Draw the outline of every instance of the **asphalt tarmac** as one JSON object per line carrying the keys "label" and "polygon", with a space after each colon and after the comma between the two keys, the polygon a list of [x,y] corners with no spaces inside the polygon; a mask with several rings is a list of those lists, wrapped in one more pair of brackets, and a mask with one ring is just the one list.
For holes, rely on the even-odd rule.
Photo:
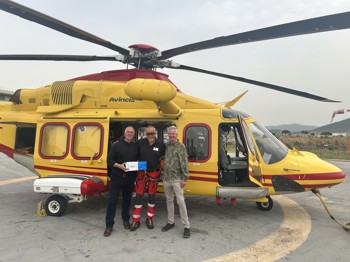
{"label": "asphalt tarmac", "polygon": [[[47,196],[33,192],[34,174],[0,153],[0,261],[114,261],[316,261],[350,261],[350,232],[343,229],[331,219],[316,196],[310,192],[283,196],[274,196],[274,208],[267,212],[258,210],[255,203],[239,201],[232,207],[227,199],[217,206],[214,197],[187,196],[186,200],[191,227],[191,237],[187,239],[182,238],[183,230],[177,209],[175,228],[167,232],[162,232],[160,228],[166,224],[166,210],[165,197],[161,194],[157,196],[156,215],[154,219],[155,226],[154,230],[149,230],[144,223],[145,213],[143,217],[141,227],[134,232],[125,230],[122,225],[119,205],[117,210],[116,223],[112,235],[106,239],[103,235],[107,199],[98,197],[90,198],[82,203],[69,204],[66,214],[61,217],[41,217],[36,214],[37,202],[45,200]],[[333,216],[342,223],[350,221],[350,183],[347,179],[346,182],[331,189],[325,189],[321,192]],[[350,162],[338,162],[332,162],[343,170],[350,175]]]}

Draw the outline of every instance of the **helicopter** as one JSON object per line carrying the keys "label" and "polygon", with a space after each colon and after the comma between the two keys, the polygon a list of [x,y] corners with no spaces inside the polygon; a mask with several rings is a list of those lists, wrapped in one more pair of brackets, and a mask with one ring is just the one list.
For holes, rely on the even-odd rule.
{"label": "helicopter", "polygon": [[[186,145],[190,178],[184,190],[186,194],[195,195],[214,196],[218,204],[224,198],[230,199],[233,205],[237,198],[254,202],[260,210],[269,211],[273,206],[272,195],[313,191],[342,183],[345,179],[345,172],[311,153],[287,147],[270,132],[250,115],[232,108],[244,95],[244,93],[225,103],[214,103],[184,94],[170,79],[168,75],[157,71],[163,69],[183,70],[220,77],[254,85],[297,96],[322,102],[337,102],[328,98],[272,84],[177,63],[170,58],[203,50],[293,36],[325,32],[350,28],[350,12],[341,13],[283,24],[194,43],[162,51],[148,44],[133,44],[127,48],[121,47],[85,31],[12,1],[0,0],[1,10],[81,40],[105,47],[118,54],[110,56],[31,54],[0,54],[0,60],[69,61],[115,61],[126,65],[128,69],[107,71],[73,78],[33,89],[18,89],[8,102],[0,102],[0,151],[38,175],[33,186],[35,192],[51,195],[45,201],[45,211],[50,216],[62,216],[66,211],[68,203],[81,202],[92,196],[97,196],[109,189],[107,158],[109,148],[127,126],[133,126],[136,131],[136,140],[142,138],[146,127],[151,124],[156,128],[158,139],[167,141],[166,129],[173,125],[177,126],[180,140]],[[163,192],[163,185],[159,182],[158,191]]]}

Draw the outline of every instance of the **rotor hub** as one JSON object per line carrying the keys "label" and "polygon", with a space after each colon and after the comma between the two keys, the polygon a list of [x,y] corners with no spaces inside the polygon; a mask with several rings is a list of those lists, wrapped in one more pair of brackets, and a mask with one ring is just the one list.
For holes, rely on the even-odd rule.
{"label": "rotor hub", "polygon": [[143,57],[152,58],[156,58],[161,56],[161,52],[156,48],[150,45],[142,44],[135,44],[129,46],[130,50],[130,55],[134,58],[139,58]]}

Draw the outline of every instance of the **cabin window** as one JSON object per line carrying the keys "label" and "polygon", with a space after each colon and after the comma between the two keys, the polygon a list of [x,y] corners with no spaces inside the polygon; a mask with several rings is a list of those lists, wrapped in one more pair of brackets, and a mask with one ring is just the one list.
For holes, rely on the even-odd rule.
{"label": "cabin window", "polygon": [[79,124],[74,127],[73,132],[73,155],[78,158],[91,158],[96,159],[101,153],[101,144],[103,140],[102,137],[102,127],[98,125],[90,124]]}
{"label": "cabin window", "polygon": [[189,127],[185,129],[185,143],[188,155],[188,159],[191,160],[204,160],[208,159],[209,155],[209,128],[206,126],[189,126]]}
{"label": "cabin window", "polygon": [[63,125],[57,125],[59,124],[52,125],[48,125],[44,126],[42,130],[42,136],[40,150],[41,155],[45,157],[63,157],[67,152],[68,140],[69,130],[67,126]]}

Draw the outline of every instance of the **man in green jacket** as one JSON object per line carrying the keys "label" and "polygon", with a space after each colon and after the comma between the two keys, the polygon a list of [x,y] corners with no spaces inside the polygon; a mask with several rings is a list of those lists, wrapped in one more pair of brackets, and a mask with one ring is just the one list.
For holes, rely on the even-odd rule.
{"label": "man in green jacket", "polygon": [[166,145],[164,165],[164,169],[162,173],[162,177],[165,195],[166,195],[168,218],[167,224],[162,228],[163,233],[170,229],[174,228],[175,223],[174,218],[174,192],[176,197],[180,212],[181,221],[184,226],[184,238],[190,238],[190,224],[188,218],[186,205],[183,190],[189,177],[188,172],[188,161],[186,147],[177,139],[178,135],[178,129],[174,126],[170,126],[167,130],[169,141]]}

